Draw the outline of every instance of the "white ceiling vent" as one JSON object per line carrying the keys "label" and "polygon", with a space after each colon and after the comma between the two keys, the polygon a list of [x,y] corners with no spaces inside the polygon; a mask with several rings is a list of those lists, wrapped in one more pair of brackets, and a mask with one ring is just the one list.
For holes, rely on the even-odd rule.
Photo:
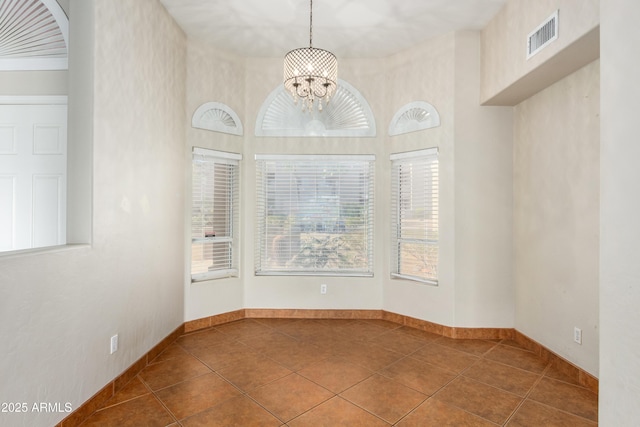
{"label": "white ceiling vent", "polygon": [[552,15],[528,35],[527,46],[527,60],[558,38],[558,22],[559,12],[557,9]]}

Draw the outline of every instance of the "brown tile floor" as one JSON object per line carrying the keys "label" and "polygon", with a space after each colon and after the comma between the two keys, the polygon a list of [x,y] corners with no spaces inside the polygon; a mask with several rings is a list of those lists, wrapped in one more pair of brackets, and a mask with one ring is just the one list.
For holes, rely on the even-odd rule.
{"label": "brown tile floor", "polygon": [[403,426],[597,426],[597,395],[575,384],[531,353],[509,341],[471,340],[453,340],[384,321],[345,320],[246,319],[182,336],[81,426],[184,426],[292,426]]}

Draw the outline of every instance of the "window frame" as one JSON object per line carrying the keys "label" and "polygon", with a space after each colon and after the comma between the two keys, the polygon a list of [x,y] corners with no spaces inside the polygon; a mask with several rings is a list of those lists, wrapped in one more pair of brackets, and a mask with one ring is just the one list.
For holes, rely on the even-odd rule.
{"label": "window frame", "polygon": [[[240,208],[240,173],[242,154],[226,152],[198,147],[193,147],[191,165],[192,170],[191,179],[191,211],[190,234],[191,242],[190,265],[191,283],[239,276],[240,266],[240,252],[239,248],[240,236],[240,220],[239,216]],[[196,207],[196,173],[194,169],[196,161],[207,162],[213,166],[212,174],[207,176],[215,180],[215,165],[223,165],[230,168],[228,180],[227,191],[223,196],[226,200],[225,204],[226,208],[223,218],[225,218],[225,228],[229,230],[222,236],[206,236],[206,226],[202,224],[195,225],[194,214]],[[205,243],[228,243],[228,255],[224,268],[215,268],[205,272],[194,273],[194,245]],[[204,236],[193,236],[198,227],[202,230]],[[212,253],[210,258],[203,258],[214,263],[214,254]],[[216,196],[211,195],[211,204]],[[209,187],[215,189],[214,184]],[[211,207],[215,209],[215,205]]]}
{"label": "window frame", "polygon": [[[391,245],[390,249],[391,273],[391,278],[408,280],[438,286],[439,256],[440,249],[439,240],[439,157],[438,147],[426,149],[392,154],[390,158],[391,164]],[[401,222],[412,212],[404,212],[403,207],[401,187],[403,183],[408,182],[411,187],[408,194],[412,204],[411,211],[413,211],[414,172],[412,167],[412,175],[409,182],[402,180],[400,169],[404,166],[417,166],[419,175],[416,179],[422,179],[424,194],[420,197],[421,205],[417,210],[422,210],[424,228],[418,229],[425,237],[403,237],[403,233],[409,233],[409,225],[405,228]],[[435,247],[435,262],[427,260],[427,267],[435,271],[435,277],[423,276],[407,272],[402,266],[402,248],[404,244],[422,245],[425,255],[428,247]],[[426,180],[427,169],[433,174]],[[433,166],[427,167],[427,163],[435,163],[435,171]],[[415,233],[415,226],[410,230]],[[425,218],[430,213],[430,219]]]}
{"label": "window frame", "polygon": [[[350,155],[284,155],[256,154],[256,220],[254,272],[256,276],[325,276],[348,277],[372,277],[374,273],[374,221],[375,155],[368,154]],[[274,170],[267,167],[268,162],[272,168],[299,167],[306,165],[307,169],[300,174],[307,178],[315,176],[316,182],[321,181],[321,173],[317,175],[309,175],[309,167],[318,167],[322,164],[331,164],[339,170],[352,166],[356,172],[359,167],[366,179],[361,181],[362,209],[354,222],[353,228],[356,244],[361,246],[362,250],[354,249],[351,254],[355,253],[365,261],[354,268],[304,268],[300,266],[274,267],[275,247],[267,222],[271,216],[267,206],[269,197],[280,197],[275,193],[269,193],[267,175]],[[310,207],[316,212],[332,208],[338,212],[337,221],[323,219],[322,230],[315,233],[328,238],[324,241],[328,243],[332,240],[330,228],[325,226],[324,222],[335,226],[333,234],[340,248],[342,236],[349,234],[343,227],[343,213],[354,207],[343,203],[343,197],[350,201],[354,194],[343,196],[347,190],[343,190],[342,181],[338,179],[340,183],[340,192],[337,198],[338,202],[334,205],[310,203],[307,197],[295,196],[297,203],[306,204],[306,210]],[[289,207],[286,218],[294,217],[296,222],[300,222],[302,215],[291,214],[296,209]],[[294,259],[291,243],[285,257],[288,263]],[[352,185],[357,180],[344,174],[344,183]],[[315,232],[302,229],[299,237],[307,237]],[[306,248],[312,253],[316,249],[311,244]],[[356,186],[348,189],[357,191],[361,188]],[[301,247],[295,255],[302,255]],[[306,259],[317,259],[310,254]],[[360,235],[362,240],[357,240]],[[349,242],[349,236],[345,241]]]}

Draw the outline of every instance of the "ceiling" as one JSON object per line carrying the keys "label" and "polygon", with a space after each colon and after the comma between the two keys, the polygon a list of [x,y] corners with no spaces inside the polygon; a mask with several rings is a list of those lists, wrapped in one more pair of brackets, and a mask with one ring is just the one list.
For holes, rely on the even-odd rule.
{"label": "ceiling", "polygon": [[[313,46],[331,51],[339,57],[359,58],[384,57],[407,49],[430,38],[453,31],[468,29],[482,29],[500,9],[507,0],[316,0],[313,6]],[[246,57],[278,57],[293,49],[309,46],[309,2],[305,0],[160,0],[189,37]]]}

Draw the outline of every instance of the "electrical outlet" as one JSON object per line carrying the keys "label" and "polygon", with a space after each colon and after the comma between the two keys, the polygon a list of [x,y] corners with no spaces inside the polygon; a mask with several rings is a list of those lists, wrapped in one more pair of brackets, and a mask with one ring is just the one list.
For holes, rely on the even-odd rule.
{"label": "electrical outlet", "polygon": [[320,293],[322,294],[326,294],[327,292],[327,285],[325,284],[321,284],[320,287]]}
{"label": "electrical outlet", "polygon": [[576,327],[574,329],[574,341],[578,344],[582,344],[582,332],[580,328]]}
{"label": "electrical outlet", "polygon": [[115,353],[118,349],[118,334],[112,336],[110,342],[110,354],[111,354]]}

